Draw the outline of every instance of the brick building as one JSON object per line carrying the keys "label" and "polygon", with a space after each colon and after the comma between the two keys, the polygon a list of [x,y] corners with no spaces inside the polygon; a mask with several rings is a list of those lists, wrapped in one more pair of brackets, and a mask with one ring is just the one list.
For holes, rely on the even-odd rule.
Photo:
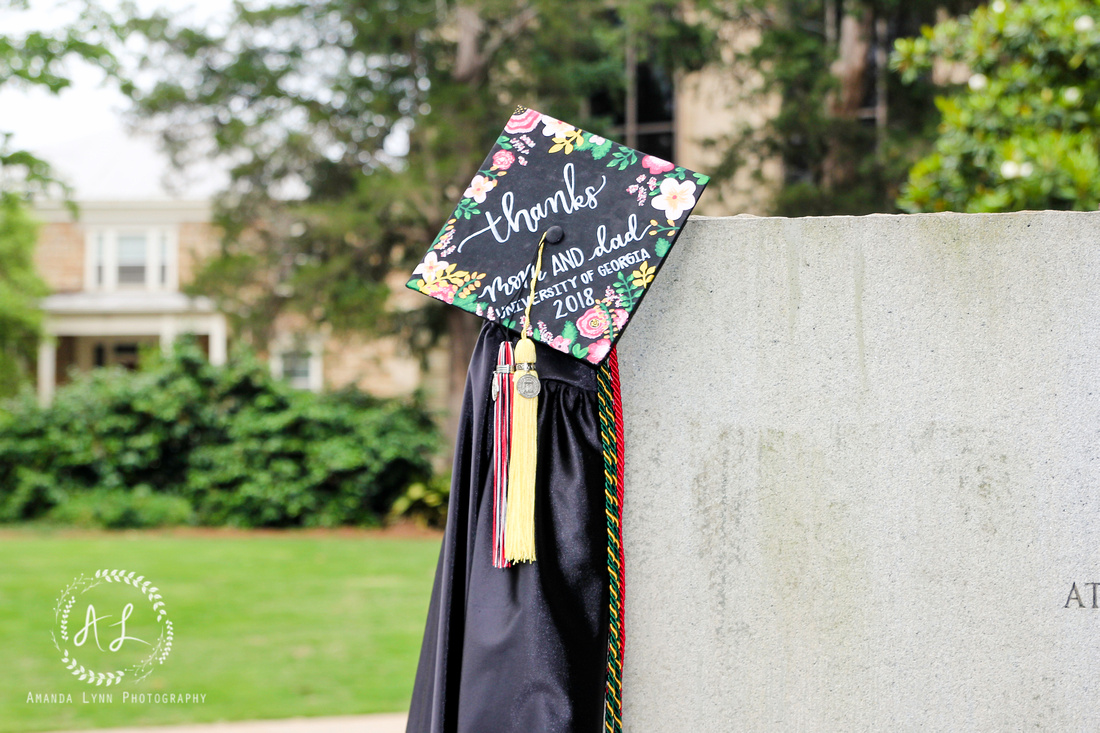
{"label": "brick building", "polygon": [[[203,259],[215,252],[220,239],[207,201],[81,201],[78,220],[62,205],[42,205],[35,212],[43,222],[36,251],[36,266],[53,292],[42,301],[47,338],[40,342],[37,379],[39,398],[48,403],[56,387],[69,381],[71,370],[85,371],[101,366],[135,367],[142,347],[167,348],[179,334],[193,333],[213,364],[225,362],[233,338],[224,315],[206,297],[189,297],[181,288],[191,282]],[[289,313],[275,323],[275,335],[267,352],[261,354],[270,364],[273,373],[298,387],[317,391],[354,384],[382,397],[408,394],[420,386],[442,401],[446,364],[441,352],[431,356],[428,374],[422,374],[419,363],[393,338],[332,338],[325,328]],[[395,286],[395,306],[416,294]]]}

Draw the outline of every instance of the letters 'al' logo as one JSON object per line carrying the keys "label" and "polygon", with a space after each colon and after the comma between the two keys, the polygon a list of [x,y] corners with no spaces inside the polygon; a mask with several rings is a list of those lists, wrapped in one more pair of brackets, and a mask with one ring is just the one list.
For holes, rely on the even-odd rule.
{"label": "letters 'al' logo", "polygon": [[97,570],[93,577],[79,576],[61,593],[54,610],[54,625],[51,636],[65,666],[77,679],[98,686],[108,686],[142,680],[167,659],[171,650],[173,638],[173,626],[158,588],[143,576],[123,570]]}

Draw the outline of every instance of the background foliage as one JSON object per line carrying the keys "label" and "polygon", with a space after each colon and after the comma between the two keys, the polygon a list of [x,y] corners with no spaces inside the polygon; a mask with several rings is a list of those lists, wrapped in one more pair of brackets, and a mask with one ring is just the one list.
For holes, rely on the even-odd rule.
{"label": "background foliage", "polygon": [[942,119],[933,151],[914,166],[899,204],[907,211],[1008,211],[1024,209],[1097,209],[1100,200],[1100,7],[1086,0],[1034,0],[1026,3],[997,0],[965,17],[946,20],[915,39],[898,41],[892,64],[911,82],[930,75],[936,66],[957,65],[966,71],[965,81],[953,94],[936,97]]}
{"label": "background foliage", "polygon": [[179,165],[206,156],[232,162],[231,184],[218,201],[218,222],[226,232],[221,251],[199,275],[192,289],[214,297],[242,337],[262,347],[279,312],[293,311],[342,331],[397,333],[420,354],[443,333],[451,335],[451,412],[457,415],[469,352],[477,335],[478,320],[457,310],[429,303],[412,310],[387,309],[387,274],[409,268],[431,242],[517,102],[601,132],[610,129],[612,118],[592,114],[592,96],[602,93],[621,109],[625,93],[624,67],[628,49],[642,62],[654,60],[670,71],[695,68],[719,56],[713,28],[721,0],[697,0],[698,17],[686,17],[679,0],[643,0],[614,4],[576,0],[299,0],[236,6],[222,27],[190,27],[162,14],[132,19],[125,27],[130,44],[141,49],[141,80],[127,87],[134,104],[133,118],[143,127],[157,132]]}
{"label": "background foliage", "polygon": [[434,427],[421,407],[379,400],[351,390],[322,395],[294,389],[271,377],[267,369],[252,358],[243,357],[223,368],[212,367],[194,343],[183,339],[168,358],[151,358],[140,373],[98,369],[59,389],[50,408],[39,408],[29,392],[8,404],[10,409],[0,413],[0,520],[11,521],[53,515],[55,519],[112,526],[132,526],[188,522],[242,526],[332,526],[344,524],[377,524],[405,488],[430,476],[429,457],[437,442]]}
{"label": "background foliage", "polygon": [[29,375],[41,328],[42,317],[37,300],[47,294],[47,288],[35,270],[33,256],[38,228],[18,198],[0,193],[0,397],[14,394]]}
{"label": "background foliage", "polygon": [[[33,253],[38,229],[26,209],[31,197],[44,194],[69,196],[71,190],[56,178],[49,164],[29,151],[15,147],[0,121],[0,397],[11,396],[29,377],[41,331],[41,317],[37,301],[48,292],[34,266]],[[69,26],[56,32],[35,31],[18,35],[7,33],[0,27],[0,87],[15,86],[41,88],[56,94],[71,85],[65,64],[75,59],[100,68],[109,76],[117,75],[116,59],[108,47],[115,37],[112,25],[90,4]],[[27,9],[27,0],[0,0],[0,8]]]}
{"label": "background foliage", "polygon": [[741,104],[778,108],[762,125],[747,124],[712,142],[722,159],[714,173],[726,179],[742,168],[753,172],[758,185],[769,162],[780,161],[783,171],[770,213],[783,216],[862,214],[897,211],[895,202],[910,166],[928,151],[935,134],[934,86],[928,79],[906,87],[887,67],[888,53],[895,39],[918,35],[922,26],[935,22],[938,13],[957,13],[976,7],[976,0],[737,0],[732,4],[739,29],[753,33],[758,40],[734,52],[731,66],[744,86]]}
{"label": "background foliage", "polygon": [[391,517],[402,518],[410,519],[420,527],[443,529],[446,525],[452,476],[448,473],[444,475],[437,475],[426,481],[411,484],[403,494],[396,499],[391,507]]}

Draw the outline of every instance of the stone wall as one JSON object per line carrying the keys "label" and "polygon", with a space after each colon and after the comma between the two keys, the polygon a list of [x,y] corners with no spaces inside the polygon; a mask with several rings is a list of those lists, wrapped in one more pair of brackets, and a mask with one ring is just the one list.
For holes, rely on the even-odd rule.
{"label": "stone wall", "polygon": [[626,495],[627,621],[624,725],[628,732],[1100,729],[1096,584],[1100,579],[1100,213],[1027,212],[1018,214],[885,216],[790,219],[696,219],[689,225],[620,346],[628,450]]}

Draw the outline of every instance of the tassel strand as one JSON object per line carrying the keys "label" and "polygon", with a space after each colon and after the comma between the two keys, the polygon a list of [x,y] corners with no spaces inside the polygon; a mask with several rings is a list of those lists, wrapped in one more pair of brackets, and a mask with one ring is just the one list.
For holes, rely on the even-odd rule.
{"label": "tassel strand", "polygon": [[514,368],[513,351],[510,343],[504,340],[499,347],[497,365],[492,377],[492,387],[494,423],[493,433],[494,443],[493,463],[494,475],[493,508],[493,547],[492,565],[497,568],[511,567],[505,555],[505,523],[510,450],[511,446],[512,394],[512,373]]}
{"label": "tassel strand", "polygon": [[[505,535],[505,545],[506,557],[509,562],[532,562],[536,559],[534,535],[535,491],[535,481],[537,462],[537,420],[538,396],[524,396],[519,385],[520,380],[538,376],[533,367],[535,356],[534,342],[525,336],[515,346],[516,371],[513,377],[516,387],[513,396],[512,435]],[[520,369],[521,365],[528,365],[528,369]]]}
{"label": "tassel strand", "polygon": [[541,269],[543,250],[547,237],[545,232],[539,244],[536,264],[531,277],[531,288],[523,318],[521,336],[514,350],[515,370],[513,377],[514,392],[512,398],[512,436],[505,528],[505,557],[510,563],[536,561],[535,538],[535,492],[537,461],[537,424],[539,381],[535,367],[536,353],[534,342],[527,336],[531,328],[530,313]]}

